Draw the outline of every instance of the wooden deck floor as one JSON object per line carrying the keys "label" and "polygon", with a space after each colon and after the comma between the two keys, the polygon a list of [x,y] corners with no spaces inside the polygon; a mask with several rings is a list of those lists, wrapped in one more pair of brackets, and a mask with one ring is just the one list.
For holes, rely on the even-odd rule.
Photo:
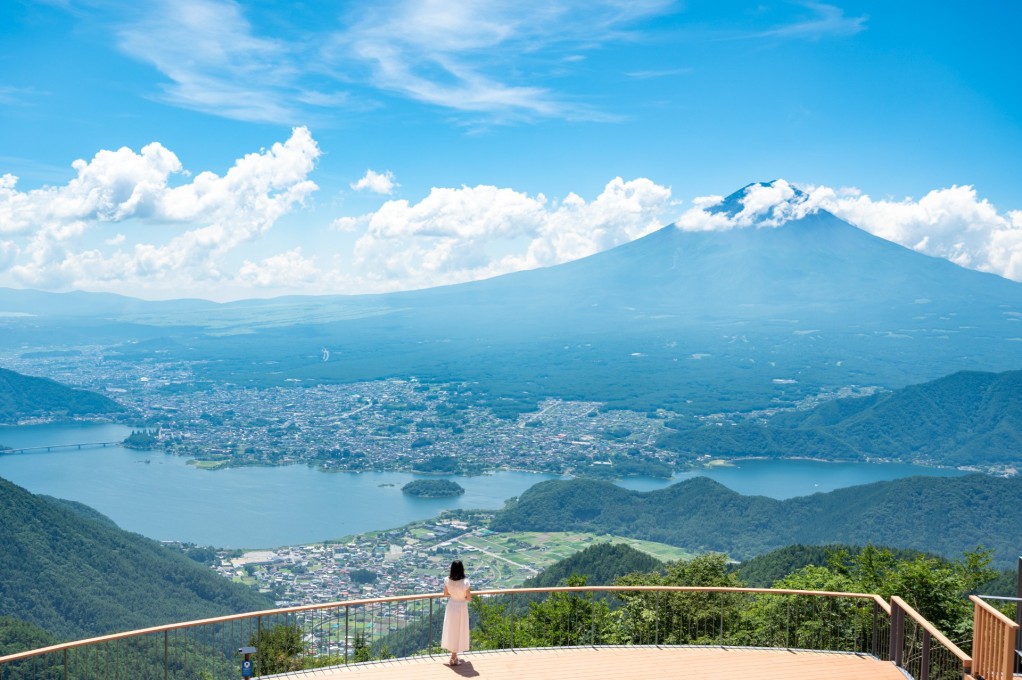
{"label": "wooden deck floor", "polygon": [[906,675],[892,663],[850,654],[779,650],[755,650],[727,648],[656,647],[600,647],[596,648],[569,648],[466,653],[460,666],[450,667],[445,664],[446,657],[416,657],[275,676],[306,680],[458,680],[462,678],[478,678],[482,680],[595,680],[629,678],[648,680],[684,679],[689,680],[879,680],[905,680]]}

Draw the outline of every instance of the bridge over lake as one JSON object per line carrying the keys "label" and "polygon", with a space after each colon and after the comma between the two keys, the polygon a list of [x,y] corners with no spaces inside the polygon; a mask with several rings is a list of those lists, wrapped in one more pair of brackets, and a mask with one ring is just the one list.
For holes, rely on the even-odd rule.
{"label": "bridge over lake", "polygon": [[110,442],[99,442],[77,443],[50,445],[42,445],[29,447],[0,449],[0,454],[12,454],[38,452],[49,452],[66,449],[101,448],[105,448],[111,446],[118,446],[123,444],[123,441],[114,441]]}

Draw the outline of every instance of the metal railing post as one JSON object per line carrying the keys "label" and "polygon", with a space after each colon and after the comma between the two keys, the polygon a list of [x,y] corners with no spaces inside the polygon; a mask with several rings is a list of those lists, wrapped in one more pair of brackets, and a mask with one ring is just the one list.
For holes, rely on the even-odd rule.
{"label": "metal railing post", "polygon": [[923,629],[923,633],[921,657],[920,676],[919,680],[928,680],[930,655],[931,638],[930,634],[927,630]]}
{"label": "metal railing post", "polygon": [[516,623],[515,617],[514,596],[514,592],[512,592],[510,599],[511,620],[510,633],[510,648],[513,652],[514,648],[514,642]]}
{"label": "metal railing post", "polygon": [[720,617],[719,640],[719,644],[723,645],[724,629],[724,596],[723,592],[719,593],[720,599]]}
{"label": "metal railing post", "polygon": [[902,667],[903,648],[904,620],[900,605],[892,598],[891,605],[891,617],[890,648],[889,652],[890,660],[894,662],[896,666]]}
{"label": "metal railing post", "polygon": [[350,641],[349,632],[349,619],[350,607],[347,605],[345,605],[345,647],[344,645],[345,653],[345,665],[349,664],[348,663],[349,639]]}
{"label": "metal railing post", "polygon": [[168,642],[169,631],[164,629],[164,641],[164,680],[167,680],[169,673],[169,640]]}
{"label": "metal railing post", "polygon": [[659,633],[660,611],[660,591],[655,591],[655,618],[654,641],[654,645],[659,645]]}
{"label": "metal railing post", "polygon": [[[263,641],[261,635],[262,616],[257,616],[257,647],[263,645]],[[256,654],[255,664],[258,670],[258,675],[263,675],[263,665],[261,662],[261,655]]]}
{"label": "metal railing post", "polygon": [[878,657],[879,632],[878,623],[878,613],[879,607],[875,599],[872,604],[872,623],[871,646],[871,652],[874,657]]}

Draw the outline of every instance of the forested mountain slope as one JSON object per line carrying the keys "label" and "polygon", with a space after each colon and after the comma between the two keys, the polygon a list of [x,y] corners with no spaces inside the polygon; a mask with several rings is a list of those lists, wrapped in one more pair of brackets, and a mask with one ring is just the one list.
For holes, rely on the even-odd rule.
{"label": "forested mountain slope", "polygon": [[73,389],[52,380],[28,376],[12,371],[0,368],[0,423],[15,423],[21,419],[35,417],[61,417],[116,413],[126,410],[121,405],[106,397],[89,391]]}
{"label": "forested mountain slope", "polygon": [[247,587],[232,583],[200,564],[155,541],[119,529],[112,521],[79,505],[35,495],[7,481],[0,480],[0,617],[10,616],[35,625],[63,639],[84,637],[160,624],[270,608],[274,602]]}
{"label": "forested mountain slope", "polygon": [[1022,463],[1022,370],[997,373],[962,371],[936,380],[862,398],[847,398],[827,402],[811,410],[782,412],[765,421],[747,421],[725,427],[707,426],[668,432],[659,443],[688,457],[707,454],[714,457],[757,456],[783,457],[808,456],[832,460],[885,459],[903,461],[920,461],[957,467],[963,465],[1013,465]]}
{"label": "forested mountain slope", "polygon": [[1022,526],[1022,479],[1007,479],[975,474],[963,477],[915,477],[854,487],[780,501],[761,496],[743,496],[705,477],[692,478],[658,491],[642,492],[626,490],[610,483],[577,479],[568,481],[552,480],[535,485],[495,517],[490,527],[497,531],[587,531],[620,535],[667,543],[690,549],[720,551],[742,560],[791,544],[823,544],[834,543],[890,545],[954,558],[981,545],[994,551],[995,566],[1011,566],[1020,549],[1018,526]]}

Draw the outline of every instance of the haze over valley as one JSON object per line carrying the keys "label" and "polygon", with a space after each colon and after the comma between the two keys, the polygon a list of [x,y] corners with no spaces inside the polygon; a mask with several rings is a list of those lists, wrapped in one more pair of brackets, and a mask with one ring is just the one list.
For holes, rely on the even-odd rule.
{"label": "haze over valley", "polygon": [[[736,421],[776,419],[785,412],[805,412],[830,400],[868,397],[963,370],[1004,371],[1017,367],[1022,315],[1022,284],[970,271],[880,240],[821,210],[780,226],[694,234],[669,226],[642,239],[576,262],[458,286],[382,296],[283,299],[218,305],[193,301],[153,302],[79,294],[72,309],[58,296],[10,290],[3,293],[8,314],[2,321],[8,365],[112,396],[131,410],[130,422],[159,432],[153,445],[217,466],[306,462],[328,469],[468,472],[512,468],[562,473],[664,476],[701,460],[756,455],[889,460],[1012,471],[1017,462],[1018,415],[1012,388],[987,419],[1009,435],[971,450],[956,434],[940,458],[928,453],[947,433],[923,430],[902,448],[837,450],[810,439],[780,451],[728,438]],[[722,203],[740,205],[761,185],[751,185]],[[944,394],[963,394],[979,388],[962,385]],[[693,429],[709,439],[691,446]],[[971,417],[967,412],[950,412],[951,420]],[[189,315],[201,325],[179,325]],[[715,271],[739,272],[723,279]]]}

